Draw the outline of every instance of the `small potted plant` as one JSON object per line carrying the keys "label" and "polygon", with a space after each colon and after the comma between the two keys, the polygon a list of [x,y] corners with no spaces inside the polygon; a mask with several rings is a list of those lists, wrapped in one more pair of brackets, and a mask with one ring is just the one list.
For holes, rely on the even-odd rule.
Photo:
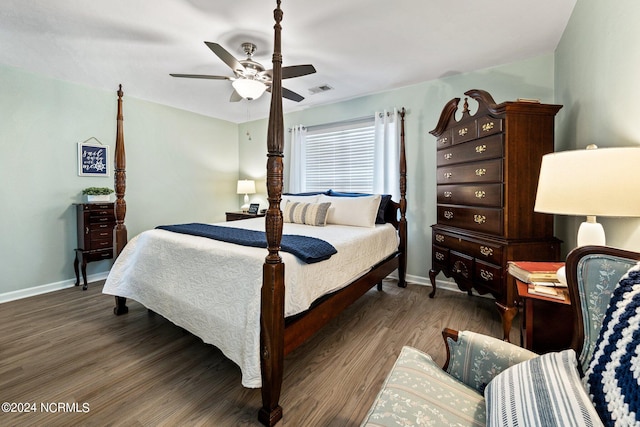
{"label": "small potted plant", "polygon": [[115,191],[110,188],[106,187],[89,187],[82,190],[82,194],[86,197],[86,202],[106,202],[110,201],[110,195]]}

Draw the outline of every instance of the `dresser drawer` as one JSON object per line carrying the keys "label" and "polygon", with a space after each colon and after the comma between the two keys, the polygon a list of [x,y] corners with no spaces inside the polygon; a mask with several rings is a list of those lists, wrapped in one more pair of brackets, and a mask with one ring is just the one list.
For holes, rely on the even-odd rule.
{"label": "dresser drawer", "polygon": [[86,252],[83,255],[84,259],[88,262],[98,261],[113,258],[113,251],[112,247],[107,249],[99,250],[96,251]]}
{"label": "dresser drawer", "polygon": [[466,281],[470,281],[473,279],[474,269],[474,259],[468,255],[453,251],[450,251],[449,259],[449,263],[451,271],[452,276],[456,279]]}
{"label": "dresser drawer", "polygon": [[503,131],[503,119],[495,118],[488,116],[483,116],[485,117],[478,118],[477,121],[478,136],[482,137],[499,133]]}
{"label": "dresser drawer", "polygon": [[467,238],[463,236],[459,236],[453,233],[444,232],[439,230],[433,230],[433,245],[437,247],[442,251],[449,249],[459,252],[466,253],[484,261],[496,264],[501,264],[503,257],[503,246],[496,243]]}
{"label": "dresser drawer", "polygon": [[433,263],[441,265],[443,267],[447,267],[449,260],[449,249],[445,248],[436,245],[432,245],[432,259]]}
{"label": "dresser drawer", "polygon": [[467,122],[464,124],[456,126],[452,128],[452,144],[458,144],[472,140],[478,137],[477,129],[476,120],[472,120]]}
{"label": "dresser drawer", "polygon": [[502,159],[497,159],[454,166],[445,166],[437,168],[437,184],[472,183],[502,182]]}
{"label": "dresser drawer", "polygon": [[113,228],[105,227],[101,227],[89,230],[90,237],[91,241],[102,240],[107,240],[112,241],[113,237]]}
{"label": "dresser drawer", "polygon": [[495,294],[502,294],[503,273],[503,269],[499,266],[487,263],[476,259],[474,266],[474,277],[475,281],[483,285],[489,291]]}
{"label": "dresser drawer", "polygon": [[447,147],[452,145],[452,134],[451,130],[447,130],[437,138],[436,145],[437,143],[437,149]]}
{"label": "dresser drawer", "polygon": [[112,242],[112,238],[107,238],[105,239],[91,239],[89,245],[89,250],[96,250],[109,248],[113,246]]}
{"label": "dresser drawer", "polygon": [[479,206],[502,207],[502,202],[503,184],[490,184],[470,185],[460,184],[458,185],[437,185],[437,202],[441,204],[470,205]]}
{"label": "dresser drawer", "polygon": [[502,209],[483,208],[475,207],[463,207],[444,205],[438,205],[437,209],[438,223],[440,224],[472,230],[490,234],[500,235],[502,232],[502,217],[503,213]]}
{"label": "dresser drawer", "polygon": [[499,134],[492,136],[445,148],[437,151],[437,165],[442,166],[472,161],[477,161],[495,158],[501,158],[503,155],[503,135]]}

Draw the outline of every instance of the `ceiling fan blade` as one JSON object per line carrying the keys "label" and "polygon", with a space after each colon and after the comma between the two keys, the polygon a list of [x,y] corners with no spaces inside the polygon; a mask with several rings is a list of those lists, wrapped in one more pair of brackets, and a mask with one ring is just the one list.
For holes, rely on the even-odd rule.
{"label": "ceiling fan blade", "polygon": [[[282,67],[282,79],[293,78],[315,73],[316,71],[315,67],[310,64],[301,65],[291,66]],[[259,74],[269,76],[269,78],[273,78],[272,68]]]}
{"label": "ceiling fan blade", "polygon": [[174,77],[189,78],[211,79],[218,80],[230,80],[231,78],[226,76],[208,75],[186,74],[180,74],[170,73],[170,75]]}
{"label": "ceiling fan blade", "polygon": [[[304,100],[304,97],[284,87],[282,87],[282,95],[283,97],[291,100],[297,102]],[[266,90],[266,91],[270,93],[272,92],[271,87],[270,85]]]}
{"label": "ceiling fan blade", "polygon": [[238,102],[242,100],[243,99],[241,95],[234,89],[229,100],[231,102]]}
{"label": "ceiling fan blade", "polygon": [[283,97],[296,102],[300,102],[300,101],[304,100],[304,97],[295,92],[292,91],[286,88],[282,87],[282,95]]}
{"label": "ceiling fan blade", "polygon": [[220,45],[216,43],[210,42],[205,41],[204,43],[224,62],[237,74],[243,73],[245,70],[244,66],[232,55],[225,49]]}
{"label": "ceiling fan blade", "polygon": [[306,65],[302,65],[290,66],[282,67],[282,78],[284,79],[293,78],[315,73],[316,71],[313,65],[309,64],[304,64]]}

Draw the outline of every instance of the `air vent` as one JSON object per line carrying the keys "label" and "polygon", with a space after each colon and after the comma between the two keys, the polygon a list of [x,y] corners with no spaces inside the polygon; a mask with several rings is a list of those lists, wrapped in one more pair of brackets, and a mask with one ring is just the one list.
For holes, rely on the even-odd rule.
{"label": "air vent", "polygon": [[324,84],[322,85],[308,89],[311,94],[315,94],[328,91],[333,90],[333,87],[332,87],[327,84]]}

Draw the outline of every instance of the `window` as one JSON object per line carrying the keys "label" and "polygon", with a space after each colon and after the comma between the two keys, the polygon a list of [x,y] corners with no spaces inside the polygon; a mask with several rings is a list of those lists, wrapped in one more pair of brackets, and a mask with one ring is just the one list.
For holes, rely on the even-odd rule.
{"label": "window", "polygon": [[325,127],[315,130],[311,129],[307,133],[305,140],[304,159],[305,169],[305,187],[302,191],[323,191],[330,189],[337,191],[352,192],[373,193],[374,179],[375,129],[373,119],[348,125],[334,126],[330,128]]}

